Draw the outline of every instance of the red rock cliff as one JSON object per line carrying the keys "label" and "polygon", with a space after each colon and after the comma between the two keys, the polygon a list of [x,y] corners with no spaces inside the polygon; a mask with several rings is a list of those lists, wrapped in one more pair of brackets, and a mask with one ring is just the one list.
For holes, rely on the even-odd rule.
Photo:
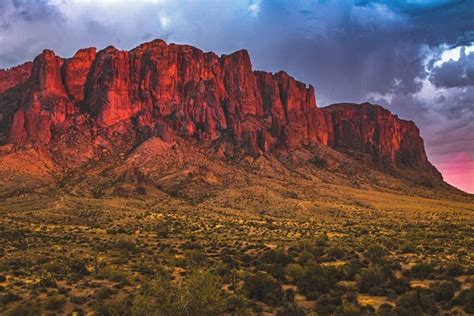
{"label": "red rock cliff", "polygon": [[413,123],[401,120],[383,108],[371,105],[335,105],[322,110],[317,107],[314,88],[297,81],[284,72],[272,73],[253,71],[248,53],[244,50],[220,57],[211,52],[206,53],[192,46],[168,44],[159,39],[128,51],[122,51],[110,46],[98,52],[93,48],[80,50],[71,59],[63,59],[47,49],[33,61],[30,78],[27,66],[22,66],[21,71],[0,73],[0,111],[4,112],[0,125],[5,139],[17,148],[29,144],[44,147],[70,129],[77,128],[75,124],[79,117],[92,119],[94,131],[101,130],[123,132],[120,127],[125,123],[141,138],[157,135],[168,141],[175,135],[200,140],[215,140],[225,138],[246,149],[249,154],[256,155],[276,149],[292,150],[299,147],[321,144],[368,154],[376,164],[414,168],[429,165],[418,130]]}
{"label": "red rock cliff", "polygon": [[426,155],[423,142],[419,130],[413,121],[408,121],[400,119],[389,111],[380,106],[367,103],[360,104],[336,104],[323,108],[323,112],[327,113],[326,118],[333,131],[334,139],[333,148],[368,154],[373,162],[383,167],[394,167],[428,171],[438,177],[439,173],[429,162]]}

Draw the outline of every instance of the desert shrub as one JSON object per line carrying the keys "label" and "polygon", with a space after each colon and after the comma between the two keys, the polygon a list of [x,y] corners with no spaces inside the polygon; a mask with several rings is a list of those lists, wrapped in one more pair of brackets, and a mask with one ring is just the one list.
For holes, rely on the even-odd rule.
{"label": "desert shrub", "polygon": [[454,295],[457,290],[457,285],[452,282],[441,282],[441,283],[431,286],[430,289],[433,294],[436,301],[448,301],[452,299]]}
{"label": "desert shrub", "polygon": [[409,290],[410,288],[410,283],[407,279],[403,278],[399,278],[393,277],[390,281],[390,287],[395,293],[399,295]]}
{"label": "desert shrub", "polygon": [[432,264],[426,263],[419,263],[415,265],[410,269],[410,276],[414,278],[420,279],[424,279],[428,278],[429,275],[434,272],[434,267]]}
{"label": "desert shrub", "polygon": [[359,273],[360,270],[362,265],[360,261],[357,259],[352,259],[343,267],[345,275],[345,278],[348,280],[354,280],[355,276]]}
{"label": "desert shrub", "polygon": [[45,309],[50,310],[58,310],[62,308],[66,302],[67,300],[65,299],[67,298],[62,295],[55,293],[47,298],[44,305]]}
{"label": "desert shrub", "polygon": [[[95,315],[98,316],[127,316],[131,315],[130,307],[126,300],[118,300],[105,301],[101,301],[97,303],[94,307]],[[140,314],[143,315],[155,315],[153,314]]]}
{"label": "desert shrub", "polygon": [[114,243],[113,247],[117,249],[123,251],[131,253],[135,253],[139,252],[139,248],[137,246],[134,241],[126,239],[119,239]]}
{"label": "desert shrub", "polygon": [[285,272],[287,276],[287,277],[291,282],[295,282],[295,280],[300,279],[302,276],[304,272],[304,270],[302,266],[293,262],[285,267]]}
{"label": "desert shrub", "polygon": [[444,271],[447,276],[454,277],[459,276],[464,274],[464,266],[457,262],[451,262],[445,267]]}
{"label": "desert shrub", "polygon": [[257,268],[270,274],[274,277],[280,280],[283,280],[285,275],[284,267],[293,262],[293,258],[285,253],[283,250],[279,249],[280,250],[270,250],[263,253],[258,259],[256,264]]}
{"label": "desert shrub", "polygon": [[381,263],[383,260],[386,254],[386,252],[385,248],[377,244],[372,244],[367,248],[366,253],[365,252],[367,258],[372,262],[377,263]]}
{"label": "desert shrub", "polygon": [[41,278],[38,284],[40,287],[47,288],[57,288],[57,284],[55,280],[53,278],[49,277],[43,277],[45,278]]}
{"label": "desert shrub", "polygon": [[307,297],[311,299],[318,297],[322,293],[326,293],[335,286],[338,281],[343,278],[343,272],[335,268],[323,268],[322,266],[315,264],[303,267],[303,272],[300,277],[295,278],[294,282],[298,287],[301,292]]}
{"label": "desert shrub", "polygon": [[187,262],[191,265],[202,266],[206,264],[208,260],[207,256],[206,255],[203,250],[199,249],[194,249],[190,250],[186,250],[185,252],[185,256],[187,260]]}
{"label": "desert shrub", "polygon": [[328,249],[327,253],[328,257],[332,257],[337,259],[341,259],[344,257],[345,253],[343,249],[338,247],[332,247]]}
{"label": "desert shrub", "polygon": [[394,309],[392,305],[387,303],[383,303],[379,308],[377,312],[377,315],[382,316],[395,316],[395,312]]}
{"label": "desert shrub", "polygon": [[474,314],[474,288],[472,288],[468,289],[462,290],[454,300],[455,305],[460,305],[466,313],[470,314]]}
{"label": "desert shrub", "polygon": [[202,316],[211,315],[222,314],[226,307],[226,303],[224,293],[222,289],[222,282],[220,278],[208,272],[194,271],[186,282],[181,282],[176,284],[172,283],[166,278],[159,278],[153,282],[145,286],[141,294],[136,296],[133,301],[131,314],[140,316],[145,315],[204,315]]}
{"label": "desert shrub", "polygon": [[341,296],[337,295],[323,294],[317,299],[316,308],[318,313],[322,315],[334,315],[339,306],[341,306],[342,302]]}
{"label": "desert shrub", "polygon": [[283,308],[277,312],[276,316],[302,316],[306,315],[306,314],[303,309],[299,307],[296,303],[295,298],[295,294],[293,290],[292,289],[288,289],[284,292],[283,297]]}
{"label": "desert shrub", "polygon": [[67,271],[67,267],[62,262],[58,261],[53,261],[45,265],[45,270],[50,273],[56,276],[61,276],[66,275]]}
{"label": "desert shrub", "polygon": [[77,275],[82,276],[89,275],[90,272],[88,271],[86,262],[83,260],[79,258],[74,258],[69,261],[68,266],[71,272]]}
{"label": "desert shrub", "polygon": [[398,315],[407,315],[405,316],[414,315],[432,315],[437,313],[438,309],[435,301],[428,291],[424,289],[417,289],[405,293],[400,296],[396,304],[396,311]]}
{"label": "desert shrub", "polygon": [[96,291],[95,296],[97,299],[102,300],[110,298],[115,292],[115,291],[110,288],[106,287],[101,287]]}
{"label": "desert shrub", "polygon": [[162,238],[168,238],[170,234],[170,230],[168,226],[163,224],[157,227],[156,230],[157,237]]}
{"label": "desert shrub", "polygon": [[0,303],[4,305],[8,304],[9,303],[16,302],[21,300],[21,296],[18,295],[10,292],[7,292],[7,293],[1,296],[0,297]]}
{"label": "desert shrub", "polygon": [[410,241],[406,241],[401,245],[400,249],[402,253],[415,253],[417,252],[417,248],[415,244]]}
{"label": "desert shrub", "polygon": [[263,253],[261,255],[258,260],[258,262],[266,264],[277,264],[283,266],[283,267],[293,262],[293,258],[285,253],[282,249],[278,249],[274,250],[270,250]]}
{"label": "desert shrub", "polygon": [[366,293],[370,291],[370,290],[374,288],[379,287],[384,283],[385,279],[385,275],[379,267],[374,266],[366,269],[362,269],[360,273],[356,278],[356,282],[357,286],[362,293]]}
{"label": "desert shrub", "polygon": [[249,298],[257,300],[273,306],[278,306],[281,302],[281,296],[282,296],[280,284],[272,277],[266,273],[258,272],[254,275],[246,275],[244,278],[244,283],[243,287]]}
{"label": "desert shrub", "polygon": [[249,316],[254,314],[248,308],[249,304],[248,300],[244,295],[238,294],[230,294],[227,298],[227,304],[226,313],[233,315]]}
{"label": "desert shrub", "polygon": [[117,269],[112,267],[107,267],[100,270],[99,277],[100,277],[119,283],[125,284],[129,284],[128,276],[126,272]]}
{"label": "desert shrub", "polygon": [[193,272],[186,284],[187,291],[189,291],[189,311],[191,315],[215,315],[223,312],[226,306],[224,293],[222,290],[222,282],[219,277],[208,272]]}
{"label": "desert shrub", "polygon": [[355,303],[351,303],[344,301],[336,310],[336,315],[352,316],[361,315],[362,315],[362,311],[360,307]]}
{"label": "desert shrub", "polygon": [[41,308],[39,305],[31,303],[25,302],[18,302],[13,305],[10,310],[5,313],[5,316],[40,316],[41,314]]}

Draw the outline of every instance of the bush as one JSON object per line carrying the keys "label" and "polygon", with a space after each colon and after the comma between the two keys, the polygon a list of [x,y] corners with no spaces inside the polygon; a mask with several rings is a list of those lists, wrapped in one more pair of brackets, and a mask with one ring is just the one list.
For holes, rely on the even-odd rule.
{"label": "bush", "polygon": [[47,298],[45,304],[45,309],[50,310],[58,310],[62,308],[66,302],[67,301],[65,297],[56,293]]}
{"label": "bush", "polygon": [[[113,301],[104,302],[100,302],[96,304],[95,309],[94,307],[96,316],[126,316],[131,315],[130,306],[123,300],[111,300]],[[141,314],[144,315],[154,315],[152,314]]]}
{"label": "bush", "polygon": [[474,288],[469,288],[471,289],[466,289],[461,291],[457,297],[455,298],[454,303],[463,307],[464,311],[469,314],[474,314]]}
{"label": "bush", "polygon": [[100,272],[100,277],[119,283],[126,284],[130,283],[127,277],[127,273],[123,271],[110,267],[109,267],[102,269]]}
{"label": "bush", "polygon": [[434,267],[432,264],[424,263],[418,263],[411,268],[410,272],[410,276],[414,278],[423,279],[427,279],[430,274],[434,272]]}
{"label": "bush", "polygon": [[44,277],[46,278],[41,278],[38,284],[40,287],[47,288],[57,288],[57,284],[55,280],[54,279],[49,277]]}
{"label": "bush", "polygon": [[285,253],[283,250],[279,249],[275,250],[270,250],[265,252],[260,256],[258,260],[260,263],[269,264],[274,264],[283,266],[283,267],[293,262],[293,258]]}
{"label": "bush", "polygon": [[416,253],[417,251],[417,249],[416,245],[409,241],[405,241],[400,248],[402,253]]}
{"label": "bush", "polygon": [[336,247],[332,247],[328,249],[327,255],[330,257],[332,257],[338,259],[342,259],[344,257],[345,253],[343,249]]}
{"label": "bush", "polygon": [[312,264],[303,268],[303,272],[300,276],[295,278],[294,282],[298,287],[301,292],[307,297],[311,299],[317,298],[321,293],[326,293],[335,286],[338,281],[343,278],[343,273],[339,270],[335,268],[324,268],[321,266],[316,264]]}
{"label": "bush", "polygon": [[370,291],[370,290],[374,288],[379,287],[383,284],[385,280],[385,276],[380,268],[376,267],[370,267],[367,269],[362,269],[360,274],[356,278],[356,282],[357,286],[362,293],[366,293]]}
{"label": "bush", "polygon": [[446,275],[453,277],[459,276],[464,274],[464,267],[459,263],[455,262],[451,262],[446,266],[445,271]]}
{"label": "bush", "polygon": [[244,279],[244,285],[243,287],[249,298],[264,302],[269,305],[276,306],[280,304],[282,295],[281,291],[281,287],[279,283],[272,277],[266,273],[260,272],[254,275],[247,275]]}
{"label": "bush", "polygon": [[323,315],[334,315],[338,307],[342,305],[342,300],[340,296],[335,295],[323,294],[318,298],[317,303],[317,312]]}
{"label": "bush", "polygon": [[97,299],[102,300],[106,299],[113,295],[115,291],[107,287],[102,287],[96,291],[95,296]]}
{"label": "bush", "polygon": [[424,289],[417,289],[404,293],[406,294],[401,295],[396,304],[396,311],[398,315],[421,315],[425,314],[432,315],[438,312],[437,306],[435,301],[428,291]]}
{"label": "bush", "polygon": [[435,300],[438,301],[448,301],[452,299],[454,295],[457,290],[457,286],[454,283],[450,282],[444,282],[440,283],[430,287],[430,289],[434,295]]}
{"label": "bush", "polygon": [[386,254],[386,249],[381,246],[377,244],[373,244],[368,247],[366,252],[366,256],[371,262],[380,263],[382,262]]}
{"label": "bush", "polygon": [[227,306],[222,288],[222,283],[220,278],[208,272],[194,271],[186,282],[174,284],[165,278],[160,278],[144,287],[142,293],[134,298],[131,315],[174,315],[178,316],[183,315],[211,315],[222,314]]}
{"label": "bush", "polygon": [[0,303],[4,305],[8,304],[9,303],[16,302],[21,300],[21,298],[19,295],[9,292],[0,297]]}
{"label": "bush", "polygon": [[75,274],[80,276],[84,276],[89,275],[89,271],[88,271],[86,262],[83,260],[78,258],[74,258],[72,259],[71,259],[68,265],[70,270]]}
{"label": "bush", "polygon": [[383,303],[379,308],[377,312],[378,312],[377,314],[381,316],[395,316],[395,314],[394,309],[392,305],[387,303]]}
{"label": "bush", "polygon": [[114,243],[114,247],[117,249],[127,252],[133,253],[137,253],[139,250],[137,246],[134,241],[123,239],[119,239]]}

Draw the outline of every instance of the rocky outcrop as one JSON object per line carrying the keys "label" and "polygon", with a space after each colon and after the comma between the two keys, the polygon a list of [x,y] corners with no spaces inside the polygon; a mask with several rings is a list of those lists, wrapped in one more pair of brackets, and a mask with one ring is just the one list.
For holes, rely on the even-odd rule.
{"label": "rocky outcrop", "polygon": [[372,162],[382,167],[393,167],[427,171],[435,175],[440,176],[436,169],[428,162],[423,142],[419,130],[413,121],[408,121],[400,119],[389,111],[380,106],[368,103],[356,104],[344,104],[334,104],[322,109],[327,113],[326,118],[333,131],[334,139],[333,145],[336,149],[368,154]]}
{"label": "rocky outcrop", "polygon": [[23,64],[9,69],[0,69],[0,95],[9,89],[10,89],[28,80],[31,75],[32,62],[27,62]]}
{"label": "rocky outcrop", "polygon": [[430,168],[418,130],[413,123],[401,120],[383,108],[368,104],[358,105],[340,104],[321,109],[317,107],[314,88],[296,80],[284,72],[272,73],[253,70],[248,52],[244,50],[220,57],[211,52],[206,53],[192,46],[168,44],[160,39],[141,45],[130,51],[122,51],[110,46],[98,52],[93,48],[79,50],[71,59],[63,59],[47,49],[32,62],[30,75],[27,64],[15,70],[0,72],[0,113],[5,113],[0,121],[1,143],[7,142],[18,148],[27,145],[45,148],[63,138],[70,141],[71,135],[84,135],[70,131],[85,128],[90,129],[87,134],[97,143],[102,142],[103,135],[127,135],[127,142],[133,137],[137,143],[152,136],[158,136],[170,143],[177,135],[191,140],[218,142],[225,140],[254,156],[278,150],[291,151],[304,146],[325,145],[342,150],[355,151],[369,156],[373,162],[381,166],[412,168]]}

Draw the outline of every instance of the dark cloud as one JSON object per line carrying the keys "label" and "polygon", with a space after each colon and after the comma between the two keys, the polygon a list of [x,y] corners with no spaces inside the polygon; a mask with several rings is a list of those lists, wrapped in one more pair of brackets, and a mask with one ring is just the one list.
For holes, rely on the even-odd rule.
{"label": "dark cloud", "polygon": [[437,87],[450,88],[457,87],[461,87],[474,86],[474,51],[466,55],[464,46],[461,50],[459,60],[456,61],[452,59],[442,64],[443,65],[433,67],[431,72],[430,81]]}

